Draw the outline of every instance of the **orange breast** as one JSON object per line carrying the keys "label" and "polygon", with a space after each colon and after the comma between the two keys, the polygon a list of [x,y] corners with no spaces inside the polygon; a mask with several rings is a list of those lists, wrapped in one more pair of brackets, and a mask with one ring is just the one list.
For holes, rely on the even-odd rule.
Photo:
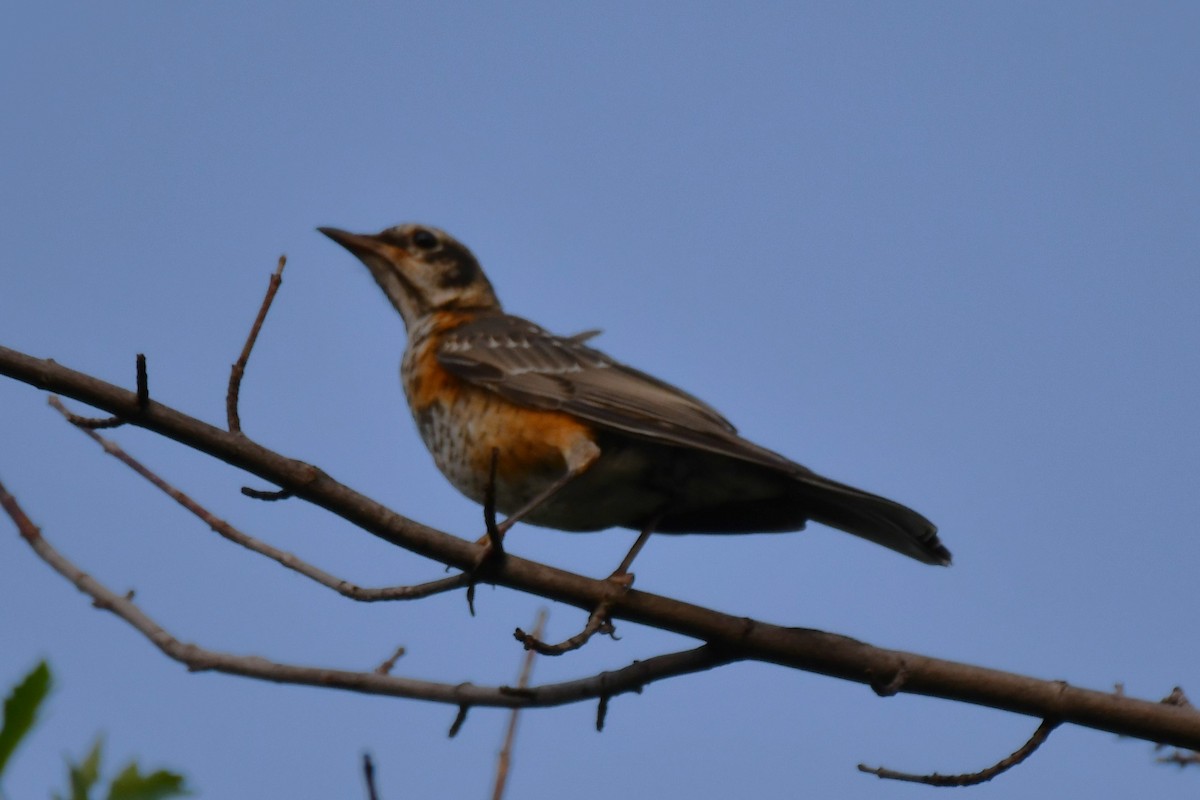
{"label": "orange breast", "polygon": [[468,383],[446,371],[436,359],[442,334],[468,320],[461,313],[441,312],[412,332],[402,371],[405,391],[421,436],[440,470],[455,487],[476,501],[483,503],[494,449],[497,454],[497,508],[504,513],[512,513],[567,470],[564,454],[583,437],[591,441],[595,437],[589,426],[562,412],[534,409],[516,405],[487,389]]}

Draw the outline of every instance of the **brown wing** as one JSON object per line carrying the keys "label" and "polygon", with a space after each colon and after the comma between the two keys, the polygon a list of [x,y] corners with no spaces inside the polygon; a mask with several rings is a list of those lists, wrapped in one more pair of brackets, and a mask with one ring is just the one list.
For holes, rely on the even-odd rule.
{"label": "brown wing", "polygon": [[606,428],[673,445],[695,447],[791,473],[808,474],[808,470],[783,457],[738,437],[734,426],[717,411],[699,399],[649,375],[622,364],[583,344],[585,336],[559,337],[521,318],[501,314],[484,316],[445,335],[437,358],[443,367],[460,378],[487,388],[514,402],[536,408],[565,411]]}
{"label": "brown wing", "polygon": [[[950,564],[950,553],[937,538],[937,527],[919,513],[888,499],[827,479],[773,452],[738,437],[735,427],[714,409],[692,395],[616,361],[584,344],[593,333],[560,338],[521,318],[496,314],[484,316],[445,335],[438,356],[439,363],[453,374],[516,403],[540,409],[562,410],[606,428],[674,446],[693,447],[777,471],[795,478],[787,497],[778,498],[775,505],[787,524],[772,524],[775,530],[800,528],[807,517],[855,534],[930,564]],[[713,523],[713,509],[699,509],[691,518],[687,512],[660,521],[664,530],[687,531],[708,530]],[[753,524],[763,510],[758,506],[726,509]],[[751,530],[740,523],[726,530]]]}

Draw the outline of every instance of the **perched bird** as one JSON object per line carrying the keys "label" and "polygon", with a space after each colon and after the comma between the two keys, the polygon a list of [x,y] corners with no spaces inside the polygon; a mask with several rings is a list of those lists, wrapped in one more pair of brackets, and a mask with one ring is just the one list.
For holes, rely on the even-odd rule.
{"label": "perched bird", "polygon": [[562,338],[524,319],[506,314],[473,253],[445,232],[424,225],[404,224],[373,234],[355,234],[329,227],[318,229],[361,260],[403,319],[409,336],[401,367],[403,387],[420,433],[441,472],[461,492],[481,504],[492,484],[496,508],[507,515],[506,526],[517,520],[572,532],[621,527],[665,533],[744,533],[800,530],[811,520],[855,534],[928,564],[949,565],[951,557],[928,519],[901,504],[831,480],[743,438],[721,414],[694,396],[586,346],[593,332]]}

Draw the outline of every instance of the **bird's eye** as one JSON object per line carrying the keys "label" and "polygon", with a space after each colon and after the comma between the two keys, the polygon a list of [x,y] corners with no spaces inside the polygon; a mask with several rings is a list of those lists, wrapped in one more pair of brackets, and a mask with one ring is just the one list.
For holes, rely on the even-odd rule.
{"label": "bird's eye", "polygon": [[423,229],[417,229],[412,234],[412,241],[415,246],[423,250],[432,250],[438,246],[438,239],[434,234],[427,230]]}

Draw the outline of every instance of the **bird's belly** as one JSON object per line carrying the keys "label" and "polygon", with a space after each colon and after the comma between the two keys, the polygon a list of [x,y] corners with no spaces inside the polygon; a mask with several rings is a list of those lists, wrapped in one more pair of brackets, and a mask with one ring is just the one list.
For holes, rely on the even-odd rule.
{"label": "bird's belly", "polygon": [[[642,528],[650,523],[663,532],[730,532],[756,530],[794,530],[804,526],[804,514],[789,497],[790,479],[778,473],[723,456],[614,434],[601,435],[598,440],[602,455],[589,470],[562,488],[543,508],[526,518],[533,524],[573,531],[586,531],[612,527]],[[774,505],[782,514],[763,527],[760,509]]]}
{"label": "bird's belly", "polygon": [[[485,391],[463,391],[414,408],[414,418],[422,438],[440,471],[455,488],[477,503],[485,503],[491,472],[491,461],[495,452],[495,502],[498,512],[508,515],[523,507],[567,473],[565,454],[580,438],[593,439],[591,428],[560,412],[519,408]],[[660,508],[667,496],[651,477],[652,466],[637,449],[603,446],[600,457],[590,468],[540,505],[524,519],[530,524],[572,531],[589,531],[619,526],[636,527]]]}
{"label": "bird's belly", "polygon": [[[460,391],[419,407],[414,403],[414,417],[423,440],[439,469],[451,484],[470,499],[484,504],[492,477],[492,461],[495,457],[494,489],[496,509],[503,514],[510,514],[524,506],[564,475],[567,469],[565,454],[580,439],[592,440],[590,428],[559,412],[520,408],[486,391]],[[556,499],[544,505],[526,520],[532,523],[552,527],[577,527],[559,524],[572,512]],[[616,523],[603,521],[587,528],[609,527]]]}
{"label": "bird's belly", "polygon": [[[495,505],[505,516],[522,508],[567,473],[566,453],[582,438],[599,445],[600,457],[587,469],[523,518],[529,524],[569,531],[591,531],[614,527],[638,528],[664,514],[689,514],[687,521],[678,531],[729,531],[740,526],[726,522],[708,524],[731,503],[746,504],[779,496],[785,478],[734,459],[615,434],[596,434],[591,427],[563,413],[520,408],[483,389],[442,395],[437,401],[413,405],[417,427],[439,470],[461,493],[481,504],[485,502],[495,452]],[[793,529],[803,524],[802,517],[788,527]]]}
{"label": "bird's belly", "polygon": [[574,479],[525,519],[532,524],[568,531],[591,531],[614,527],[638,528],[655,517],[670,499],[670,491],[653,479],[654,465],[646,459],[645,454],[634,449],[602,447],[600,457],[587,471]]}

